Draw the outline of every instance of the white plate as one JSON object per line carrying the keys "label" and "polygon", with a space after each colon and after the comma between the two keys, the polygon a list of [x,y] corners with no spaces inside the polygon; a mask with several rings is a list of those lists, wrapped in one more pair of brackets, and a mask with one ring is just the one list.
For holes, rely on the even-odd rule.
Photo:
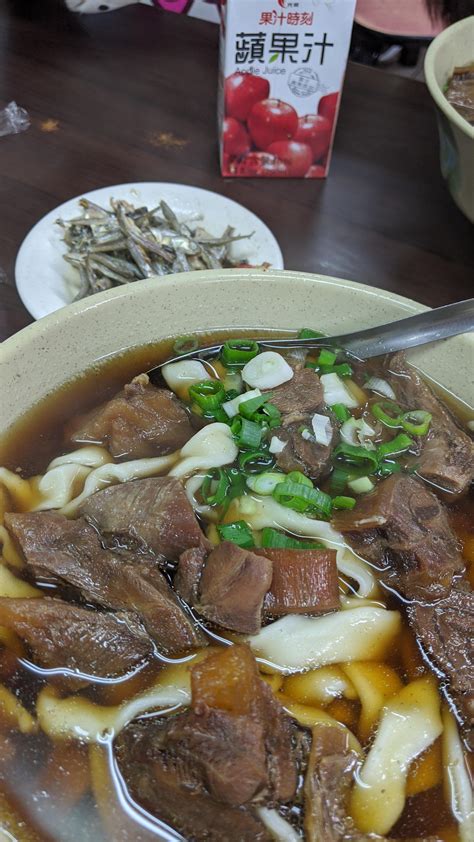
{"label": "white plate", "polygon": [[[161,199],[165,200],[181,220],[186,221],[200,217],[200,223],[212,234],[220,235],[228,224],[240,234],[255,232],[251,239],[236,242],[232,246],[232,258],[246,260],[255,266],[267,262],[274,269],[284,269],[282,253],[275,238],[267,226],[254,214],[239,204],[225,197],[206,190],[186,185],[155,182],[117,185],[101,188],[82,195],[86,198],[108,208],[111,198],[128,200],[135,205],[156,206]],[[79,196],[61,205],[46,215],[29,232],[19,250],[15,267],[16,282],[19,294],[25,306],[34,318],[41,318],[72,302],[78,289],[78,275],[75,269],[62,258],[67,249],[63,241],[61,228],[55,223],[58,218],[67,219],[81,215],[78,200],[83,197]]]}

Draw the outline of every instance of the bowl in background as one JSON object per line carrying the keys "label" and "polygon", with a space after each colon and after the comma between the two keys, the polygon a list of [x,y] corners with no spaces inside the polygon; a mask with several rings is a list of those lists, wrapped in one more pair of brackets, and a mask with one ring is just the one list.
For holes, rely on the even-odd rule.
{"label": "bowl in background", "polygon": [[441,170],[453,198],[457,205],[470,221],[474,223],[474,128],[455,109],[447,100],[444,91],[455,66],[462,66],[474,63],[474,14],[450,26],[434,39],[426,54],[424,68],[426,83],[435,104],[440,138],[440,148]]}

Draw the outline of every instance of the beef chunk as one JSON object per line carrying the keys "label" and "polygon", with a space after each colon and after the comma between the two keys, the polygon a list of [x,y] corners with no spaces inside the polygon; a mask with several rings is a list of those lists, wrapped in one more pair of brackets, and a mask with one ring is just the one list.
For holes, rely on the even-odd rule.
{"label": "beef chunk", "polygon": [[255,659],[247,646],[235,645],[208,657],[193,668],[191,677],[193,710],[198,715],[209,709],[225,710],[234,716],[245,716],[250,721],[263,725],[267,768],[267,778],[264,791],[277,801],[289,801],[295,795],[297,783],[297,773],[294,743],[295,727],[292,721],[284,712],[270,688],[260,677]]}
{"label": "beef chunk", "polygon": [[474,721],[474,594],[470,591],[465,591],[455,588],[447,598],[432,604],[413,603],[408,609],[408,616],[423,651],[430,662],[435,668],[438,675],[442,672],[447,682],[446,692],[451,698],[458,712],[459,718],[464,725],[469,739],[468,729],[471,729],[470,740],[473,741],[472,728]]}
{"label": "beef chunk", "polygon": [[279,616],[291,613],[304,613],[312,615],[338,610],[340,606],[336,552],[332,550],[303,550],[269,549],[265,548],[256,551],[272,561],[273,575],[271,585],[264,602],[265,613],[274,616]]}
{"label": "beef chunk", "polygon": [[272,563],[267,558],[263,558],[230,542],[223,542],[212,550],[205,563],[200,580],[198,610],[206,618],[226,628],[243,633],[254,634],[258,632],[261,626],[263,601],[272,581]]}
{"label": "beef chunk", "polygon": [[95,442],[107,446],[114,457],[121,459],[136,459],[167,454],[181,448],[194,433],[189,418],[184,408],[174,394],[166,389],[160,389],[150,384],[147,375],[139,375],[111,400],[75,420],[68,440],[73,443]]}
{"label": "beef chunk", "polygon": [[201,545],[203,536],[182,485],[175,477],[160,477],[130,481],[107,488],[94,494],[83,503],[80,513],[99,530],[108,547],[117,551],[128,550],[136,550],[147,553],[152,553],[160,559],[177,560],[180,554],[187,549]]}
{"label": "beef chunk", "polygon": [[474,445],[468,435],[461,430],[451,414],[412,367],[407,364],[403,353],[397,353],[388,363],[390,371],[398,376],[391,381],[397,396],[398,401],[408,409],[422,409],[431,413],[433,417],[428,435],[420,439],[421,453],[418,472],[425,479],[452,495],[459,495],[465,492],[474,477]]}
{"label": "beef chunk", "polygon": [[[307,842],[365,842],[382,842],[387,838],[374,834],[368,834],[358,831],[348,813],[348,803],[353,777],[358,761],[357,754],[348,747],[346,735],[342,729],[331,725],[319,724],[313,729],[312,742],[304,785],[305,807],[304,825]],[[437,838],[425,837],[417,842],[437,842]],[[416,842],[408,839],[405,842]]]}
{"label": "beef chunk", "polygon": [[277,466],[286,473],[297,470],[305,474],[315,481],[321,480],[329,473],[331,466],[331,454],[334,443],[335,431],[333,426],[333,436],[329,445],[322,445],[311,439],[305,439],[302,434],[302,426],[312,431],[312,415],[303,415],[298,423],[293,423],[274,429],[273,434],[286,444],[284,448],[276,457]]}
{"label": "beef chunk", "polygon": [[73,586],[88,600],[109,608],[133,611],[139,615],[145,627],[161,652],[166,655],[176,655],[190,647],[205,645],[206,640],[179,603],[169,584],[154,562],[140,561],[140,556],[129,561],[101,547],[96,531],[83,519],[69,520],[59,513],[6,514],[7,526],[19,542],[29,568],[39,577],[50,578]]}
{"label": "beef chunk", "polygon": [[217,842],[269,842],[270,836],[251,810],[253,800],[291,800],[296,793],[297,774],[293,741],[295,727],[276,700],[271,690],[260,678],[254,657],[246,646],[231,646],[205,659],[194,667],[191,674],[192,694],[192,710],[168,719],[153,719],[126,727],[116,741],[118,763],[133,798],[151,812],[193,840],[213,840]]}
{"label": "beef chunk", "polygon": [[[179,744],[167,744],[168,731],[174,727],[176,732],[181,726],[179,722],[151,719],[142,722],[132,723],[124,729],[117,739],[115,747],[118,764],[132,798],[153,815],[169,824],[187,838],[201,842],[270,842],[271,838],[263,825],[249,808],[231,806],[212,797],[199,775],[198,758],[191,757],[187,751],[181,753]],[[189,713],[174,717],[186,727],[183,717],[189,719]],[[230,745],[228,751],[233,751]]]}
{"label": "beef chunk", "polygon": [[382,567],[381,574],[386,583],[409,598],[420,598],[426,601],[446,596],[450,590],[454,577],[462,572],[463,566],[456,538],[450,527],[445,509],[436,496],[424,486],[422,482],[410,476],[395,474],[380,483],[373,492],[364,496],[353,510],[337,513],[333,521],[335,528],[341,530],[354,548],[363,558]]}
{"label": "beef chunk", "polygon": [[110,614],[86,609],[58,599],[49,598],[35,599],[18,599],[0,598],[0,624],[12,630],[25,641],[40,666],[47,668],[61,668],[99,677],[112,677],[126,674],[152,653],[151,641],[131,614]]}
{"label": "beef chunk", "polygon": [[206,546],[203,542],[202,546],[187,550],[180,555],[176,574],[173,583],[174,588],[183,600],[192,606],[196,606],[199,599],[199,583],[206,558],[213,545]]}
{"label": "beef chunk", "polygon": [[293,379],[272,390],[272,396],[270,402],[279,409],[283,417],[283,424],[286,426],[304,421],[308,414],[313,415],[324,402],[323,389],[318,375],[312,369],[304,368],[295,371]]}

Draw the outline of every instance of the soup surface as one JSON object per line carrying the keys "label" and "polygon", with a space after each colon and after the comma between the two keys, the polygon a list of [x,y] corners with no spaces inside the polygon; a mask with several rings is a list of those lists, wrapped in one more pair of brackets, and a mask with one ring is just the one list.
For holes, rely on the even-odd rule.
{"label": "soup surface", "polygon": [[[464,417],[447,408],[400,354],[364,364],[328,347],[311,352],[258,346],[244,335],[199,338],[201,345],[224,342],[219,352],[202,361],[180,357],[151,379],[142,372],[199,344],[193,336],[128,353],[59,392],[20,425],[0,449],[0,687],[0,815],[11,838],[50,840],[153,840],[364,842],[387,839],[468,842],[474,833],[470,767],[474,697],[472,565],[474,549],[471,484],[474,473],[473,445]],[[301,336],[322,336],[305,328]]]}

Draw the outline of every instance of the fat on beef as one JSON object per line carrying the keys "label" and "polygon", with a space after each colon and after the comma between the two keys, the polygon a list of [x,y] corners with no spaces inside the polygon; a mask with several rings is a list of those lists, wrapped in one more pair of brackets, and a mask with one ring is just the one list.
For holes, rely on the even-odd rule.
{"label": "fat on beef", "polygon": [[96,677],[116,677],[126,674],[143,662],[152,652],[151,640],[133,616],[125,613],[112,614],[88,609],[55,598],[17,599],[0,597],[0,625],[12,630],[27,644],[35,661],[42,667],[65,669]]}
{"label": "fat on beef", "polygon": [[178,479],[171,477],[159,477],[131,481],[108,487],[90,496],[81,506],[80,514],[98,530],[106,546],[119,552],[132,550],[154,555],[157,559],[175,561],[185,550],[202,545],[203,535],[182,485]]}
{"label": "fat on beef", "polygon": [[112,399],[86,414],[78,417],[70,426],[69,442],[74,444],[95,442],[107,446],[113,456],[119,459],[137,459],[167,454],[180,449],[194,433],[188,415],[178,399],[170,390],[157,388],[149,382],[147,375],[139,375]]}
{"label": "fat on beef", "polygon": [[421,449],[418,472],[420,476],[451,496],[464,494],[474,477],[474,445],[471,439],[460,427],[447,408],[434,394],[412,366],[408,366],[403,353],[398,353],[389,360],[388,365],[391,372],[396,375],[391,381],[399,402],[406,409],[419,409],[427,411],[432,414],[431,428],[426,437],[420,437],[419,444]]}
{"label": "fat on beef", "polygon": [[455,577],[463,572],[464,567],[456,537],[450,526],[445,508],[436,496],[419,480],[407,475],[395,474],[380,483],[374,491],[360,499],[353,510],[338,512],[333,521],[334,526],[343,533],[357,553],[381,569],[381,577],[388,585],[410,599],[416,598],[430,601],[448,595]]}
{"label": "fat on beef", "polygon": [[188,648],[206,644],[206,639],[183,608],[165,577],[158,568],[155,560],[144,561],[139,557],[127,559],[102,548],[97,533],[84,519],[70,520],[59,514],[51,512],[8,514],[4,521],[20,545],[29,569],[38,577],[49,579],[72,586],[87,600],[110,609],[132,611],[138,614],[146,629],[163,655],[178,655]]}

